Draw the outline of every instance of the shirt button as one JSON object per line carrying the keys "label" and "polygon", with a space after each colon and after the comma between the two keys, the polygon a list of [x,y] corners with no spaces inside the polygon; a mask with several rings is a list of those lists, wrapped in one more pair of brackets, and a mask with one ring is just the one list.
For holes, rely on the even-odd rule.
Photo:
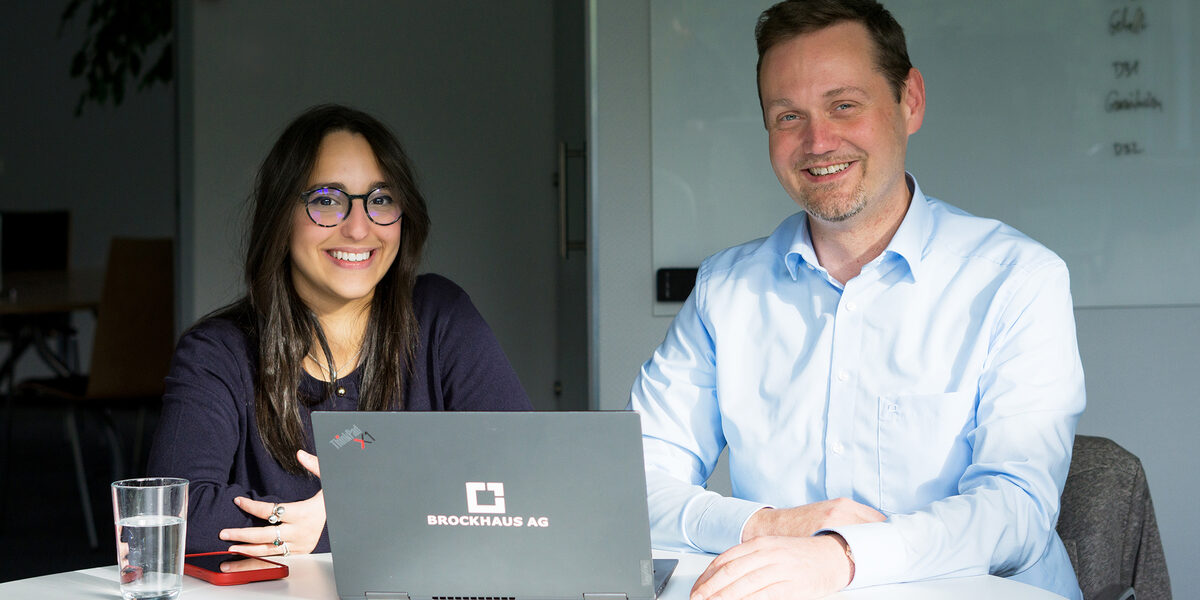
{"label": "shirt button", "polygon": [[851,312],[855,311],[857,308],[857,304],[853,301],[848,301],[846,304],[846,309]]}
{"label": "shirt button", "polygon": [[844,447],[841,442],[834,442],[831,447],[832,452],[839,455],[843,453]]}
{"label": "shirt button", "polygon": [[836,377],[839,381],[844,382],[849,379],[849,373],[844,370],[840,370],[836,375]]}

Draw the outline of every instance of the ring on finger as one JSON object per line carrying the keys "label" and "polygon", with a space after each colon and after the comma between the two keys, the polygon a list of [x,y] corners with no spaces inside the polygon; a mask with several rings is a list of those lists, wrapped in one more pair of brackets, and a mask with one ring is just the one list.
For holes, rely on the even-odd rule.
{"label": "ring on finger", "polygon": [[275,525],[279,524],[285,511],[285,507],[277,503],[273,505],[271,513],[267,519],[269,523]]}
{"label": "ring on finger", "polygon": [[289,556],[291,553],[289,548],[286,542],[283,542],[282,545],[283,551],[282,556]]}
{"label": "ring on finger", "polygon": [[282,541],[280,531],[280,526],[276,524],[275,528],[275,538],[273,542],[272,541],[273,545],[277,547],[286,544]]}

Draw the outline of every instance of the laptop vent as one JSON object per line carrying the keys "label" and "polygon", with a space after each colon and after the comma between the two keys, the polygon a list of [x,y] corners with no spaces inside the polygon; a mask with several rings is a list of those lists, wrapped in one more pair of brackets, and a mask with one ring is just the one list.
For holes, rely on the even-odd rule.
{"label": "laptop vent", "polygon": [[472,596],[433,596],[431,600],[516,600],[515,597],[497,596],[478,597]]}

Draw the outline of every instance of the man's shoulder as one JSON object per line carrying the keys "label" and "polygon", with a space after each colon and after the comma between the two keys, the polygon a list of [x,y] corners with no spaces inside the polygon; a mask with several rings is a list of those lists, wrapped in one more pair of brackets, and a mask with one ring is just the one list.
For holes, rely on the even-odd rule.
{"label": "man's shoulder", "polygon": [[770,235],[745,242],[719,251],[705,259],[702,264],[700,277],[735,277],[742,274],[760,275],[759,269],[765,264],[782,268],[784,255],[789,252],[800,227],[804,225],[804,213],[800,212],[785,219]]}
{"label": "man's shoulder", "polygon": [[927,198],[933,219],[932,229],[927,248],[927,255],[941,254],[970,261],[985,261],[999,266],[1023,269],[1034,268],[1052,263],[1063,264],[1062,259],[1047,247],[1015,228],[997,219],[977,216],[936,198]]}

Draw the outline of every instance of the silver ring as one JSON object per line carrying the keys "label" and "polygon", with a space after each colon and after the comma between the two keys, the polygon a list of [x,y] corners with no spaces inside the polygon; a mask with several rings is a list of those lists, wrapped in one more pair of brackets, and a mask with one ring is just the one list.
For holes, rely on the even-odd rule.
{"label": "silver ring", "polygon": [[282,543],[283,552],[282,556],[289,556],[291,552],[286,542]]}
{"label": "silver ring", "polygon": [[282,541],[280,531],[280,526],[276,524],[275,529],[275,538],[272,544],[277,547],[286,544]]}
{"label": "silver ring", "polygon": [[276,503],[273,507],[271,513],[267,519],[270,524],[274,525],[279,524],[285,511],[285,507]]}

